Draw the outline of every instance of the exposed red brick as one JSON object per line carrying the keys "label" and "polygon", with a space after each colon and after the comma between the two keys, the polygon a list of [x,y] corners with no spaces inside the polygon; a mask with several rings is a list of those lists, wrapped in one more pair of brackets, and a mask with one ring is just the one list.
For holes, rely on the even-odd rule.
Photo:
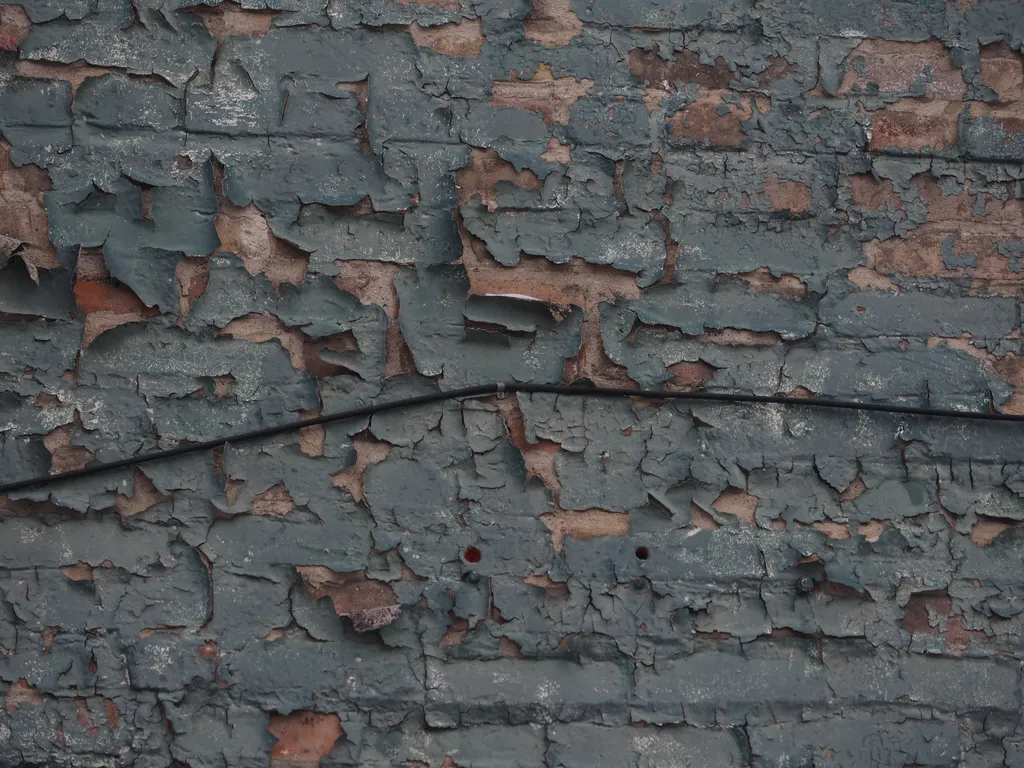
{"label": "exposed red brick", "polygon": [[118,726],[120,719],[120,711],[116,703],[112,700],[108,699],[104,699],[104,711],[107,727],[113,729]]}
{"label": "exposed red brick", "polygon": [[456,172],[456,184],[458,189],[460,204],[464,205],[470,203],[474,197],[478,197],[491,212],[497,208],[496,184],[500,181],[508,181],[524,189],[539,190],[543,185],[540,179],[529,169],[517,171],[511,163],[502,159],[494,150],[472,148],[468,165]]}
{"label": "exposed red brick", "polygon": [[271,29],[274,18],[280,15],[281,11],[256,9],[246,9],[235,3],[228,0],[215,6],[201,5],[194,6],[188,9],[199,15],[210,34],[220,43],[227,37],[260,38]]}
{"label": "exposed red brick", "polygon": [[541,515],[541,519],[551,532],[553,545],[556,551],[563,552],[563,538],[570,537],[581,540],[605,536],[628,536],[630,525],[630,518],[629,514],[592,509],[581,511],[559,510],[555,512]]}
{"label": "exposed red brick", "polygon": [[[501,636],[499,643],[499,648],[503,657],[512,659],[521,660],[524,658],[521,646],[513,640],[505,636]],[[453,761],[452,765],[456,765]]]}
{"label": "exposed red brick", "polygon": [[200,657],[206,660],[213,660],[217,658],[218,649],[216,640],[208,640],[201,646],[198,653]]}
{"label": "exposed red brick", "polygon": [[356,452],[356,461],[354,465],[332,476],[332,483],[337,487],[344,487],[350,492],[356,501],[364,501],[365,497],[363,480],[366,469],[372,464],[380,463],[387,457],[391,449],[391,445],[372,436],[368,431],[357,433],[352,439]]}
{"label": "exposed red brick", "polygon": [[832,539],[839,540],[845,540],[850,538],[850,534],[848,525],[831,521],[823,521],[811,524],[811,527],[817,530]]}
{"label": "exposed red brick", "polygon": [[31,22],[23,5],[0,5],[0,29],[13,41],[16,46],[20,46],[30,30]]}
{"label": "exposed red brick", "polygon": [[492,106],[524,109],[541,113],[546,125],[565,124],[569,122],[571,106],[580,98],[585,97],[594,84],[591,80],[586,79],[579,81],[572,77],[555,78],[549,65],[541,63],[533,77],[527,80],[520,80],[513,75],[513,80],[493,82],[491,103]]}
{"label": "exposed red brick", "polygon": [[770,173],[762,184],[762,189],[769,199],[773,208],[777,210],[784,210],[796,213],[800,213],[809,210],[813,202],[812,191],[808,186],[800,182],[783,180],[775,173]]}
{"label": "exposed red brick", "polygon": [[840,495],[840,500],[844,501],[848,501],[856,499],[866,491],[867,487],[863,479],[859,475],[851,483]]}
{"label": "exposed red brick", "polygon": [[850,175],[852,200],[855,205],[875,210],[883,206],[890,205],[895,208],[900,207],[902,202],[889,179],[876,178],[870,173]]}
{"label": "exposed red brick", "polygon": [[50,474],[58,473],[82,468],[94,458],[94,454],[84,447],[73,445],[71,439],[76,428],[82,427],[80,420],[76,419],[73,423],[62,426],[43,436],[42,440],[44,445],[51,455],[51,463]]}
{"label": "exposed red brick", "polygon": [[891,147],[913,151],[938,151],[952,148],[957,142],[957,126],[962,104],[943,100],[927,101],[905,98],[872,114],[872,127],[869,145],[870,151],[878,151]]}
{"label": "exposed red brick", "polygon": [[254,515],[261,516],[284,517],[295,507],[295,503],[283,484],[279,483],[266,491],[255,496],[248,512]]}
{"label": "exposed red brick", "polygon": [[60,569],[61,573],[71,581],[80,582],[90,582],[94,581],[93,568],[85,562],[79,562],[74,565],[62,567]]}
{"label": "exposed red brick", "polygon": [[[78,89],[86,79],[118,72],[117,68],[91,66],[80,60],[69,64],[20,59],[15,64],[15,74],[22,77],[41,79],[57,79],[67,81],[71,86],[72,96],[76,95]],[[156,82],[156,80],[142,76],[140,79]]]}
{"label": "exposed red brick", "polygon": [[415,44],[420,47],[426,47],[445,55],[461,57],[475,57],[480,55],[485,38],[482,33],[480,19],[462,19],[457,23],[451,23],[427,27],[414,23],[409,27]]}
{"label": "exposed red brick", "polygon": [[879,273],[873,269],[868,267],[857,267],[847,271],[847,278],[860,289],[866,289],[895,292],[899,292],[898,287],[891,278]]}
{"label": "exposed red brick", "polygon": [[738,274],[735,276],[744,280],[749,284],[752,291],[756,293],[769,293],[793,300],[806,297],[808,293],[807,285],[794,275],[783,275],[779,277],[773,276],[765,266],[751,273]]}
{"label": "exposed red brick", "polygon": [[914,83],[924,81],[924,97],[956,101],[963,98],[967,87],[959,68],[953,66],[949,52],[940,41],[906,42],[877,39],[865,39],[848,55],[847,70],[838,92],[840,96],[867,91],[873,83],[881,94],[911,94]]}
{"label": "exposed red brick", "polygon": [[468,621],[464,619],[456,619],[452,625],[441,639],[439,643],[441,647],[449,647],[453,645],[461,645],[468,634],[469,626]]}
{"label": "exposed red brick", "polygon": [[571,146],[560,143],[557,139],[553,138],[549,140],[546,151],[540,155],[545,162],[552,163],[570,164],[571,160]]}
{"label": "exposed red brick", "polygon": [[1001,520],[987,519],[979,519],[972,527],[969,537],[971,541],[980,546],[985,546],[992,543],[999,535],[1013,526],[1011,523]]}
{"label": "exposed red brick", "polygon": [[982,82],[994,91],[1000,103],[1011,103],[1024,100],[1024,56],[1016,52],[1005,41],[992,45],[984,46],[981,51],[981,70],[979,76]]}
{"label": "exposed red brick", "polygon": [[74,294],[78,308],[84,313],[103,311],[120,312],[142,311],[147,308],[134,292],[123,284],[104,281],[95,281],[78,279],[75,284]]}
{"label": "exposed red brick", "polygon": [[214,164],[215,186],[219,204],[219,213],[214,222],[221,244],[217,252],[231,252],[240,257],[249,275],[264,274],[276,288],[282,283],[286,282],[298,285],[304,280],[310,257],[293,246],[277,238],[271,231],[263,214],[253,204],[243,207],[235,206],[223,193],[223,168]]}
{"label": "exposed red brick", "polygon": [[317,768],[320,764],[321,759],[327,756],[344,733],[338,714],[323,714],[307,710],[301,710],[288,714],[271,713],[269,721],[268,730],[277,740],[270,753],[272,768]]}
{"label": "exposed red brick", "polygon": [[691,518],[691,525],[702,530],[714,530],[721,527],[710,514],[696,504],[691,502],[690,508]]}
{"label": "exposed red brick", "polygon": [[538,478],[553,494],[556,502],[560,486],[556,470],[557,455],[563,450],[560,445],[550,440],[540,439],[533,443],[527,441],[525,431],[525,420],[517,396],[494,401],[507,426],[510,441],[522,454],[527,472],[527,479]]}
{"label": "exposed red brick", "polygon": [[[729,91],[700,89],[694,102],[680,109],[667,119],[672,130],[671,140],[676,143],[697,143],[704,146],[715,147],[739,147],[745,143],[747,136],[742,127],[742,121],[751,119],[753,113],[750,96],[740,96],[740,105],[723,101],[723,94],[737,95]],[[720,107],[724,110],[724,114],[719,114]]]}
{"label": "exposed red brick", "polygon": [[339,616],[348,616],[357,631],[369,631],[391,623],[398,615],[400,609],[397,596],[388,584],[367,578],[364,572],[339,573],[322,566],[298,566],[297,570],[302,580],[304,589],[309,596],[315,599],[329,598]]}
{"label": "exposed red brick", "polygon": [[115,500],[115,507],[121,516],[125,518],[139,513],[165,500],[169,497],[159,492],[151,480],[139,468],[133,468],[133,494],[129,497],[118,494]]}
{"label": "exposed red brick", "polygon": [[693,391],[701,389],[714,378],[715,368],[702,361],[689,362],[683,361],[668,366],[667,370],[671,377],[669,381],[665,383],[665,388],[676,391]]}
{"label": "exposed red brick", "polygon": [[887,527],[884,521],[871,520],[869,522],[859,525],[857,530],[858,534],[864,537],[869,543],[875,543]]}
{"label": "exposed red brick", "polygon": [[971,118],[976,120],[981,117],[989,117],[994,125],[1000,128],[1006,135],[1003,141],[1006,145],[1012,142],[1011,135],[1024,132],[1024,101],[1017,101],[1009,103],[990,103],[973,101],[968,103]]}
{"label": "exposed red brick", "polygon": [[463,247],[462,262],[470,278],[470,295],[516,294],[529,296],[557,307],[580,306],[588,313],[581,329],[581,349],[575,359],[568,361],[565,377],[569,380],[586,376],[598,384],[627,385],[631,383],[620,368],[609,361],[604,352],[599,329],[600,303],[613,300],[617,297],[640,298],[634,275],[605,266],[590,264],[577,257],[567,264],[554,264],[544,258],[521,254],[519,264],[513,268],[499,265],[488,253],[485,244],[462,228]]}
{"label": "exposed red brick", "polygon": [[712,502],[712,506],[719,512],[732,515],[747,524],[754,524],[756,510],[759,498],[748,493],[744,489],[734,488],[729,488],[724,491]]}
{"label": "exposed red brick", "polygon": [[526,583],[544,589],[545,595],[545,599],[556,599],[568,597],[570,592],[567,583],[555,581],[546,575],[540,575],[530,574],[522,580]]}
{"label": "exposed red brick", "polygon": [[333,280],[338,287],[356,296],[363,305],[378,305],[384,310],[389,322],[386,334],[386,377],[407,373],[414,373],[416,369],[412,354],[402,334],[398,319],[399,306],[397,292],[394,286],[394,277],[400,269],[398,265],[369,261],[340,260],[335,263],[341,273]]}
{"label": "exposed red brick", "polygon": [[736,76],[729,68],[728,64],[722,56],[717,57],[713,64],[702,64],[699,54],[685,49],[674,53],[669,61],[660,55],[658,47],[655,43],[651,50],[636,48],[627,52],[627,63],[631,72],[645,85],[651,85],[668,90],[673,90],[677,81],[687,84],[695,83],[705,88],[716,89],[727,89],[730,83]]}
{"label": "exposed red brick", "polygon": [[179,288],[181,317],[187,315],[193,303],[199,299],[205,292],[208,286],[210,274],[210,263],[208,258],[200,257],[183,257],[176,266],[176,278]]}
{"label": "exposed red brick", "polygon": [[297,370],[306,370],[305,345],[307,340],[300,330],[287,327],[275,316],[263,314],[257,315],[253,314],[230,321],[217,335],[226,335],[258,343],[262,343],[275,338],[279,340],[282,346],[288,353],[293,367]]}
{"label": "exposed red brick", "polygon": [[15,712],[23,705],[41,705],[45,702],[43,695],[38,693],[23,677],[11,684],[6,693],[4,699],[4,709],[8,712]]}
{"label": "exposed red brick", "polygon": [[545,47],[566,46],[583,31],[583,24],[571,8],[571,0],[531,0],[531,10],[524,20],[525,38],[539,43]]}
{"label": "exposed red brick", "polygon": [[32,164],[16,167],[10,162],[10,145],[0,139],[0,235],[11,238],[21,243],[18,253],[33,273],[40,269],[54,269],[60,267],[56,252],[49,239],[48,219],[44,205],[44,195],[51,190],[51,181],[46,171]]}

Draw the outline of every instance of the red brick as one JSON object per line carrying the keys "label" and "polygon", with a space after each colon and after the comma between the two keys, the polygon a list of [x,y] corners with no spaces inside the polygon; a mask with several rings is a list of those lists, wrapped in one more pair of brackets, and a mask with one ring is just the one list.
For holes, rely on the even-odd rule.
{"label": "red brick", "polygon": [[777,210],[785,210],[795,213],[804,212],[810,209],[813,202],[812,191],[808,186],[800,182],[781,180],[776,173],[771,173],[764,181],[762,187],[765,194],[769,197],[772,207]]}
{"label": "red brick", "polygon": [[881,94],[910,94],[915,81],[925,80],[923,96],[956,101],[963,98],[966,88],[960,69],[953,67],[949,52],[941,42],[935,41],[913,43],[883,40],[863,40],[847,58],[847,72],[838,92],[841,97],[857,91],[866,91],[872,85],[876,85]]}
{"label": "red brick", "polygon": [[476,19],[463,19],[456,23],[451,23],[427,27],[414,23],[410,27],[410,32],[416,45],[429,48],[441,54],[459,57],[475,57],[480,55],[484,39],[480,21]]}
{"label": "red brick", "polygon": [[[746,96],[740,97],[740,104],[723,101],[723,95],[736,95],[729,91],[701,89],[698,93],[696,100],[673,114],[668,121],[672,129],[671,140],[676,143],[695,143],[712,147],[740,147],[746,142],[747,136],[742,127],[742,121],[751,119],[753,113],[750,98]],[[727,111],[723,114],[719,114],[719,108],[724,104]]]}
{"label": "red brick", "polygon": [[542,113],[546,125],[567,124],[570,117],[570,108],[580,98],[585,97],[593,85],[593,81],[584,79],[579,81],[572,77],[555,78],[550,67],[542,62],[533,77],[528,80],[511,79],[507,81],[497,81],[493,84],[490,105],[498,107],[519,108]]}
{"label": "red brick", "polygon": [[457,171],[456,178],[460,204],[466,205],[475,197],[479,198],[489,210],[495,210],[497,206],[496,193],[496,184],[500,181],[508,181],[524,189],[539,190],[543,185],[539,178],[530,170],[517,171],[511,163],[502,159],[494,150],[473,148],[470,154],[470,161],[465,167]]}
{"label": "red brick", "polygon": [[271,750],[271,768],[317,768],[322,758],[326,757],[344,732],[338,714],[323,714],[307,710],[301,710],[286,715],[271,713],[268,729],[278,740]]}
{"label": "red brick", "polygon": [[981,70],[979,76],[982,82],[994,91],[1001,103],[1014,103],[1024,99],[1024,56],[1012,50],[1006,42],[985,46],[981,52]]}
{"label": "red brick", "polygon": [[127,286],[104,281],[95,281],[78,279],[75,285],[75,296],[77,305],[82,312],[87,313],[104,311],[117,312],[123,312],[142,311],[146,309],[145,304]]}
{"label": "red brick", "polygon": [[524,20],[525,37],[546,47],[567,46],[571,40],[582,32],[583,24],[571,8],[571,0],[531,0],[531,10]]}
{"label": "red brick", "polygon": [[916,99],[904,99],[872,114],[872,129],[869,145],[870,151],[879,151],[891,147],[918,152],[927,150],[936,151],[952,148],[957,142],[958,118],[962,107],[960,103],[937,100],[929,102]]}

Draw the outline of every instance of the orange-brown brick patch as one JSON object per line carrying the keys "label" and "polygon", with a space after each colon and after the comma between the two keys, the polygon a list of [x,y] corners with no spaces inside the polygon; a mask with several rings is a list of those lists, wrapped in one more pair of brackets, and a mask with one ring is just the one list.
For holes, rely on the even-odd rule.
{"label": "orange-brown brick patch", "polygon": [[270,753],[272,768],[318,768],[321,759],[327,756],[344,732],[341,726],[339,715],[333,714],[323,714],[307,710],[302,710],[287,714],[271,713],[268,729],[277,740]]}
{"label": "orange-brown brick patch", "polygon": [[731,515],[748,524],[754,524],[756,510],[759,498],[750,494],[743,489],[735,488],[728,488],[719,495],[712,503],[712,507],[719,512]]}
{"label": "orange-brown brick patch", "polygon": [[571,160],[571,146],[564,144],[553,138],[549,140],[546,151],[540,155],[545,162],[552,163],[570,164]]}
{"label": "orange-brown brick patch", "polygon": [[470,154],[470,161],[465,167],[457,171],[456,180],[460,203],[465,205],[477,196],[491,212],[497,208],[496,185],[499,181],[508,181],[524,189],[539,190],[542,186],[541,180],[531,171],[527,169],[517,171],[511,163],[502,159],[494,150],[473,148]]}
{"label": "orange-brown brick patch", "polygon": [[696,100],[673,114],[668,120],[671,130],[671,141],[678,143],[695,143],[712,147],[737,147],[743,145],[747,138],[742,126],[743,121],[750,120],[753,114],[750,97],[744,96],[736,100],[724,101],[723,96],[727,94],[736,95],[729,91],[701,89],[698,93]]}
{"label": "orange-brown brick patch", "polygon": [[1024,101],[1017,101],[1009,103],[990,103],[974,101],[969,102],[970,116],[973,120],[983,117],[991,118],[993,124],[1007,134],[1002,143],[1009,145],[1012,141],[1010,134],[1019,134],[1024,131]]}
{"label": "orange-brown brick patch", "polygon": [[909,633],[922,633],[942,636],[945,641],[945,652],[950,655],[961,656],[973,643],[986,642],[987,638],[984,632],[968,630],[964,627],[963,617],[959,615],[951,615],[952,601],[948,594],[936,592],[914,594],[904,608],[904,614],[901,624]]}
{"label": "orange-brown brick patch", "polygon": [[367,578],[363,572],[340,573],[321,566],[297,566],[306,593],[314,599],[329,598],[338,615],[349,617],[357,631],[373,630],[388,624],[398,616],[399,610],[398,599],[391,587],[386,583]]}
{"label": "orange-brown brick patch", "polygon": [[923,84],[925,97],[956,101],[963,98],[967,86],[963,79],[960,69],[953,66],[949,52],[940,41],[910,42],[870,39],[861,42],[847,57],[847,71],[837,94],[844,96],[856,91],[867,91],[874,84],[882,94],[909,94],[917,83]]}
{"label": "orange-brown brick patch", "polygon": [[74,565],[62,567],[60,569],[61,573],[70,580],[76,582],[90,582],[94,581],[93,568],[87,563],[83,562],[79,562]]}
{"label": "orange-brown brick patch", "polygon": [[531,0],[531,10],[524,20],[525,39],[537,42],[546,47],[567,46],[570,41],[582,32],[583,25],[571,7],[571,0]]}
{"label": "orange-brown brick patch", "polygon": [[813,202],[812,190],[807,185],[797,181],[782,180],[776,173],[771,173],[766,178],[762,186],[763,191],[768,196],[773,209],[789,211],[793,213],[800,213],[809,210]]}
{"label": "orange-brown brick patch", "polygon": [[10,685],[4,697],[4,709],[8,712],[14,712],[24,705],[41,705],[45,702],[43,695],[38,693],[35,688],[28,683],[25,679],[19,679]]}
{"label": "orange-brown brick patch", "polygon": [[568,536],[577,539],[586,539],[607,536],[623,536],[629,534],[630,518],[628,514],[592,509],[593,510],[575,511],[562,510],[541,515],[541,519],[551,532],[554,548],[558,551],[563,551],[563,539]]}
{"label": "orange-brown brick patch", "polygon": [[716,89],[725,89],[737,75],[729,71],[728,63],[719,55],[711,65],[701,63],[699,54],[685,49],[674,53],[672,59],[663,59],[656,44],[651,50],[636,48],[627,53],[627,63],[630,70],[642,83],[669,89],[673,89],[676,81],[688,84],[695,83],[705,88]]}
{"label": "orange-brown brick patch", "polygon": [[872,130],[868,148],[872,151],[880,151],[890,147],[917,152],[928,150],[939,151],[952,148],[957,142],[957,125],[962,106],[959,102],[937,100],[928,102],[917,99],[902,99],[897,102],[874,113],[871,118]]}
{"label": "orange-brown brick patch", "polygon": [[877,178],[872,173],[864,173],[850,176],[852,200],[855,205],[874,210],[889,205],[897,208],[901,206],[902,201],[896,193],[892,183],[889,179]]}
{"label": "orange-brown brick patch", "polygon": [[779,277],[773,276],[767,268],[763,267],[753,272],[735,275],[744,280],[750,285],[750,289],[757,293],[771,293],[789,299],[797,299],[806,297],[808,293],[807,285],[794,275],[783,275]]}
{"label": "orange-brown brick patch", "polygon": [[229,0],[214,6],[198,5],[189,8],[199,15],[210,34],[220,42],[229,37],[260,38],[272,28],[274,18],[280,15],[280,11],[268,10],[246,9]]}
{"label": "orange-brown brick patch", "polygon": [[451,23],[435,26],[424,27],[414,22],[409,28],[416,46],[428,48],[442,54],[459,57],[475,57],[480,55],[485,38],[482,33],[480,19],[463,19],[456,23]]}
{"label": "orange-brown brick patch", "polygon": [[44,206],[44,195],[51,190],[51,181],[46,171],[32,164],[16,167],[10,162],[10,145],[0,139],[0,234],[20,242],[19,255],[33,273],[39,269],[53,269],[59,267],[56,252],[49,239],[48,219]]}
{"label": "orange-brown brick patch", "polygon": [[532,78],[525,80],[518,79],[514,74],[511,80],[493,82],[490,105],[498,107],[520,108],[541,113],[546,125],[568,124],[570,116],[570,108],[581,98],[585,97],[594,84],[591,80],[585,79],[580,81],[572,77],[554,77],[551,67],[545,63],[541,63]]}
{"label": "orange-brown brick patch", "polygon": [[147,308],[133,291],[123,284],[109,281],[98,281],[78,279],[75,284],[74,292],[77,306],[82,312],[87,313],[104,311],[117,312],[143,311]]}
{"label": "orange-brown brick patch", "polygon": [[983,47],[981,51],[981,70],[979,76],[982,82],[994,91],[1000,103],[1011,103],[1024,100],[1024,56],[1016,52],[1005,42]]}

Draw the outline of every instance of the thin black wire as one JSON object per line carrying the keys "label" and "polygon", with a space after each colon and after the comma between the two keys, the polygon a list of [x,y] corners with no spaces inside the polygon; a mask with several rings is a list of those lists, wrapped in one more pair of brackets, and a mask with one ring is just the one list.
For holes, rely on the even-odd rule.
{"label": "thin black wire", "polygon": [[94,463],[79,469],[18,480],[0,485],[0,494],[98,474],[110,470],[138,465],[220,447],[230,443],[241,443],[298,430],[303,428],[372,415],[378,413],[453,399],[510,393],[545,394],[597,397],[633,397],[655,400],[682,400],[731,404],[767,404],[889,413],[916,416],[965,420],[1009,422],[1024,422],[1024,415],[896,405],[823,398],[798,398],[781,395],[756,395],[721,393],[683,392],[638,388],[622,388],[576,385],[536,384],[511,382],[483,385],[439,392],[371,405],[266,428],[236,434],[108,462]]}

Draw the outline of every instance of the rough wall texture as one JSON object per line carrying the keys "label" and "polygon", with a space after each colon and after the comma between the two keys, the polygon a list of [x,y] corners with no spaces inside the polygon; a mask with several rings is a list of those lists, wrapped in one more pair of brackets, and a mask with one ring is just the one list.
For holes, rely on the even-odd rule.
{"label": "rough wall texture", "polygon": [[[497,380],[627,383],[767,394],[777,391],[1024,413],[1021,307],[1024,254],[1024,7],[1019,0],[259,0],[193,5],[194,0],[35,0],[1,7],[0,129],[0,474],[6,481],[381,400]],[[445,403],[17,494],[0,502],[0,765],[279,766],[1024,766],[1021,678],[1024,619],[1024,446],[1019,427],[763,407],[741,409],[540,396]]]}

